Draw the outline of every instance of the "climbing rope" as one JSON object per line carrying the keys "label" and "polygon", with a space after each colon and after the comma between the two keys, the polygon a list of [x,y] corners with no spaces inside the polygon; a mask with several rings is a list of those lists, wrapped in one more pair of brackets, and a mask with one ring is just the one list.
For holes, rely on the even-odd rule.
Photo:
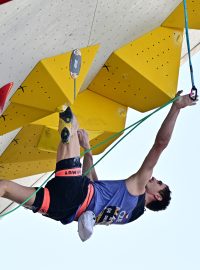
{"label": "climbing rope", "polygon": [[192,62],[191,58],[191,54],[189,34],[188,27],[188,18],[187,5],[186,0],[183,0],[184,10],[185,27],[186,36],[187,48],[189,60],[189,65],[191,78],[191,82],[192,86],[190,94],[190,97],[194,102],[197,98],[197,88],[195,87],[194,78]]}
{"label": "climbing rope", "polygon": [[177,96],[171,100],[155,110],[151,113],[134,123],[121,131],[107,138],[107,139],[91,148],[85,151],[84,154],[90,151],[107,142],[108,142],[108,138],[109,140],[111,139],[118,136],[118,135],[123,133],[125,131],[131,128],[133,128],[129,131],[113,145],[102,157],[87,170],[84,175],[87,175],[91,170],[94,167],[112,150],[126,137],[135,129],[146,120],[151,116],[165,107],[171,103],[172,103],[180,97],[178,96]]}

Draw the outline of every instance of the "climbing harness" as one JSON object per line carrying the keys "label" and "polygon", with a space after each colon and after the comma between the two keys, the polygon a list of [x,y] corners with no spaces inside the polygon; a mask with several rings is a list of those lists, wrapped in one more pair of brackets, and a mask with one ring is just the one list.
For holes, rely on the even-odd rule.
{"label": "climbing harness", "polygon": [[185,27],[186,37],[187,47],[189,62],[190,71],[191,79],[192,88],[191,89],[190,95],[189,95],[192,100],[195,101],[197,98],[197,88],[195,86],[194,79],[193,68],[191,59],[191,55],[190,51],[191,51],[190,47],[190,43],[188,27],[188,18],[187,5],[186,0],[183,0],[184,10]]}

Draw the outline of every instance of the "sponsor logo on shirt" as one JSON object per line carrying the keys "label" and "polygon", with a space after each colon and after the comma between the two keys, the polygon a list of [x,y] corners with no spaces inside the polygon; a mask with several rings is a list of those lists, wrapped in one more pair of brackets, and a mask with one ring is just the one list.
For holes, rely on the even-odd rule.
{"label": "sponsor logo on shirt", "polygon": [[122,210],[118,207],[114,206],[108,206],[97,216],[96,221],[97,224],[108,225],[112,224],[113,223],[126,223],[127,218],[128,220],[128,215],[126,211]]}

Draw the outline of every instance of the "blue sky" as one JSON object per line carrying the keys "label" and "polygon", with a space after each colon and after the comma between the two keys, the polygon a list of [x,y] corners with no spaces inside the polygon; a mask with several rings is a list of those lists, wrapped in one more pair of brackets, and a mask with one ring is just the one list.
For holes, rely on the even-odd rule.
{"label": "blue sky", "polygon": [[[182,110],[180,115],[170,144],[163,154],[154,172],[155,176],[169,184],[172,191],[172,202],[168,210],[158,213],[147,212],[136,222],[126,225],[96,226],[92,238],[84,243],[79,240],[76,222],[66,226],[44,217],[22,208],[0,220],[1,235],[0,239],[1,247],[1,269],[39,270],[46,269],[50,270],[61,269],[113,269],[117,270],[124,269],[142,269],[154,270],[159,269],[166,270],[170,269],[193,270],[199,269],[199,250],[200,236],[199,231],[200,225],[198,200],[200,187],[199,174],[200,146],[200,130],[199,126],[200,106],[196,105]],[[169,106],[147,120],[113,150],[96,168],[99,179],[124,179],[130,175],[138,169],[153,143],[157,132],[169,108]],[[185,93],[189,93],[191,86],[188,62],[181,67],[178,89],[183,89]],[[199,89],[200,52],[192,58],[196,85]],[[141,118],[142,114],[129,109],[127,126]]]}

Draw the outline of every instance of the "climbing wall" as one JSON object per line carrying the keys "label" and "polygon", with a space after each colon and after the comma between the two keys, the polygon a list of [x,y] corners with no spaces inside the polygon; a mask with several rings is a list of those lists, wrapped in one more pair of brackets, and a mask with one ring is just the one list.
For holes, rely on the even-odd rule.
{"label": "climbing wall", "polygon": [[[200,5],[200,1],[198,0],[187,0],[186,2],[187,6],[188,20],[188,27],[192,29],[200,29],[200,21],[199,17]],[[162,26],[176,28],[180,28],[180,29],[184,28],[185,24],[184,17],[184,11],[183,0],[181,3],[170,15],[163,23]]]}
{"label": "climbing wall", "polygon": [[[60,136],[58,132],[58,121],[59,117],[58,112],[56,112],[39,120],[29,124],[22,128],[17,135],[13,138],[10,144],[0,157],[0,175],[0,179],[13,179],[40,173],[51,171],[55,169],[56,152],[60,140]],[[72,109],[76,115],[81,128],[85,128],[88,132],[90,140],[91,146],[98,144],[110,136],[112,136],[124,128],[126,119],[127,107],[113,101],[90,91],[88,90],[78,95],[76,102],[72,105]],[[93,153],[96,154],[100,153],[114,141],[114,140],[120,136],[118,135],[94,150]],[[97,106],[96,104],[101,104],[101,107]]]}
{"label": "climbing wall", "polygon": [[112,54],[96,77],[88,87],[92,91],[98,93],[119,103],[137,110],[143,112],[147,111],[162,105],[174,97],[177,87],[182,41],[183,31],[176,29],[163,27],[159,27],[138,39],[124,46],[116,51]]}
{"label": "climbing wall", "polygon": [[[15,82],[9,94],[0,118],[0,169],[0,179],[12,179],[47,171],[54,170],[57,146],[59,142],[59,136],[57,131],[58,119],[58,107],[64,103],[70,104],[77,115],[81,127],[87,129],[92,146],[124,129],[128,107],[144,112],[160,106],[174,96],[176,92],[184,27],[181,1],[150,0],[138,1],[127,0],[123,1],[112,1],[100,0],[96,1],[68,0],[47,1],[39,0],[35,1],[21,0],[8,3],[0,6],[0,39],[1,43],[0,58],[0,72],[1,76],[0,87],[10,82]],[[69,76],[69,60],[71,51],[76,48],[80,48],[82,53],[82,62],[81,73],[77,80],[77,95],[74,101],[73,81]],[[190,19],[189,27],[199,29],[199,2],[187,0]],[[94,150],[95,154],[101,153],[115,138]]]}
{"label": "climbing wall", "polygon": [[[11,99],[11,103],[0,118],[0,133],[1,135],[39,119],[44,117],[56,111],[58,107],[64,104],[72,104],[74,101],[74,80],[70,77],[69,66],[71,52],[67,52],[67,53],[46,59],[43,60],[38,63],[14,94]],[[98,45],[81,49],[82,55],[82,68],[76,83],[76,93],[78,93],[98,49]]]}

